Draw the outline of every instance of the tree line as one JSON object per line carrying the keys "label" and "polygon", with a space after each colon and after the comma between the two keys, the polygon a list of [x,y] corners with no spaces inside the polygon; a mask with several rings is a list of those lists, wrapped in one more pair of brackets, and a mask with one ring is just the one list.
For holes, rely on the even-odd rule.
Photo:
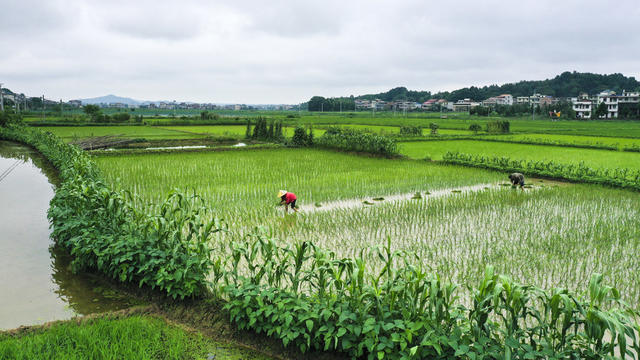
{"label": "tree line", "polygon": [[[326,107],[328,100],[333,100],[333,104],[348,101],[352,101],[356,99],[371,100],[379,99],[387,102],[392,101],[405,101],[422,102],[432,99],[443,99],[454,102],[466,98],[478,101],[503,94],[510,94],[515,97],[522,96],[530,96],[536,93],[558,97],[574,97],[583,92],[590,94],[596,94],[604,90],[612,90],[619,94],[624,90],[631,91],[640,91],[640,82],[633,77],[627,77],[620,73],[608,74],[581,73],[575,72],[565,72],[551,79],[522,81],[500,85],[493,85],[480,87],[472,86],[448,92],[448,91],[433,93],[429,91],[419,91],[409,90],[405,87],[397,87],[382,93],[362,95],[355,97],[341,97],[325,100]],[[313,97],[314,105],[318,100],[323,97]],[[311,100],[310,102],[309,111],[320,111],[311,108]],[[324,111],[335,111],[325,108]]]}

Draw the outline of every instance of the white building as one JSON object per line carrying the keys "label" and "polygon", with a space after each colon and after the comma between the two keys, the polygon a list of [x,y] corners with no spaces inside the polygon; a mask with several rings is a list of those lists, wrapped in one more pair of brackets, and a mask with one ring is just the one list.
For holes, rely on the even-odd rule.
{"label": "white building", "polygon": [[573,109],[576,113],[576,117],[582,119],[587,119],[591,118],[593,109],[593,102],[589,98],[587,94],[580,94],[580,96],[576,98],[572,98]]}
{"label": "white building", "polygon": [[472,101],[471,100],[471,99],[466,98],[468,99],[459,100],[455,103],[452,106],[452,110],[455,112],[468,112],[472,108],[480,105],[480,103]]}
{"label": "white building", "polygon": [[618,98],[616,95],[616,93],[610,90],[606,90],[597,95],[597,103],[598,105],[602,103],[606,105],[607,110],[607,114],[603,116],[600,116],[600,118],[618,118]]}
{"label": "white building", "polygon": [[505,105],[509,106],[513,105],[514,101],[513,100],[513,96],[510,94],[503,94],[496,97],[496,104],[499,105]]}
{"label": "white building", "polygon": [[628,92],[625,90],[623,90],[622,94],[618,96],[618,102],[621,103],[639,103],[640,101],[640,92]]}

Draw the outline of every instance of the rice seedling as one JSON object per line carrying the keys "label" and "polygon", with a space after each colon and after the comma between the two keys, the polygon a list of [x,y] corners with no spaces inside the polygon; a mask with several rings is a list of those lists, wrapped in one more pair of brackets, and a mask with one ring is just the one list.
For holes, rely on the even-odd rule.
{"label": "rice seedling", "polygon": [[50,132],[68,142],[77,139],[92,137],[111,135],[122,135],[129,138],[162,139],[186,139],[203,137],[203,135],[176,131],[161,128],[146,126],[53,126],[51,127],[40,127],[41,130]]}
{"label": "rice seedling", "polygon": [[[230,223],[233,233],[224,235],[223,239],[247,235],[257,226],[266,226],[273,235],[286,241],[305,239],[337,252],[339,256],[355,256],[361,248],[378,245],[390,236],[394,248],[414,252],[434,270],[451,281],[465,283],[477,280],[488,263],[519,281],[546,287],[563,286],[576,291],[578,284],[585,284],[592,272],[597,271],[621,288],[624,298],[634,303],[640,295],[640,279],[626,269],[639,266],[633,255],[640,245],[640,227],[634,221],[640,208],[640,200],[634,192],[582,185],[552,187],[542,181],[536,181],[531,192],[511,191],[509,183],[502,183],[499,190],[482,185],[475,193],[459,192],[461,186],[477,183],[498,183],[505,175],[474,170],[409,161],[365,158],[309,149],[295,149],[219,154],[168,154],[148,156],[106,157],[96,159],[107,177],[115,182],[119,177],[122,186],[152,202],[173,187],[194,188],[219,215]],[[285,219],[271,204],[275,189],[283,187],[295,191],[302,204],[321,204],[323,211],[307,211]],[[400,193],[411,194],[424,201],[366,201],[361,208],[340,209],[327,206],[332,200],[371,199]],[[448,188],[451,196],[429,197],[431,191]],[[589,249],[599,249],[590,256]]]}

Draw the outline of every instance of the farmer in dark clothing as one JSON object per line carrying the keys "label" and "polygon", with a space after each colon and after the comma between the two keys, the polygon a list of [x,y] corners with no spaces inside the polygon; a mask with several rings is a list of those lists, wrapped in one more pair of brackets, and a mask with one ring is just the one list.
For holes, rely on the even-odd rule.
{"label": "farmer in dark clothing", "polygon": [[509,178],[513,186],[519,185],[522,190],[524,190],[524,184],[525,186],[524,179],[524,175],[520,173],[513,173],[509,175]]}
{"label": "farmer in dark clothing", "polygon": [[281,200],[280,204],[285,206],[285,213],[288,213],[288,207],[291,206],[291,207],[296,213],[298,210],[296,204],[297,197],[294,193],[288,192],[285,190],[280,190],[278,194],[278,196]]}

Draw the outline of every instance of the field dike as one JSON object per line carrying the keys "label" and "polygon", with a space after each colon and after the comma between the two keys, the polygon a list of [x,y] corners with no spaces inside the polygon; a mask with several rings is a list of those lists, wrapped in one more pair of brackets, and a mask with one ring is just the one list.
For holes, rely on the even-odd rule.
{"label": "field dike", "polygon": [[[431,191],[415,192],[374,197],[347,199],[328,202],[311,204],[307,204],[299,206],[299,210],[306,212],[317,212],[330,211],[340,209],[347,209],[366,208],[374,206],[378,204],[393,202],[405,201],[426,200],[468,193],[472,193],[492,189],[498,189],[504,187],[511,187],[511,183],[504,183],[486,183],[469,186],[448,188]],[[569,186],[571,183],[535,178],[529,178],[525,186],[525,191],[531,191],[553,186]]]}

